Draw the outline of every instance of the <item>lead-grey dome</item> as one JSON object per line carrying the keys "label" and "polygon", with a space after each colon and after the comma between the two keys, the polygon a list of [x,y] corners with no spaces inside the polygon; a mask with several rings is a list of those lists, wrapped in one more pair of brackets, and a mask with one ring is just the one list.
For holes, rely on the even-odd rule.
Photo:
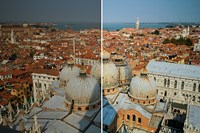
{"label": "lead-grey dome", "polygon": [[127,65],[123,65],[125,66],[121,66],[119,69],[120,77],[120,81],[126,80],[128,80],[126,81],[130,83],[132,76],[132,72],[131,68]]}
{"label": "lead-grey dome", "polygon": [[99,62],[93,65],[91,70],[90,73],[91,75],[95,77],[95,80],[96,78],[98,82],[101,83],[101,64]]}
{"label": "lead-grey dome", "polygon": [[132,79],[130,86],[130,90],[129,94],[132,95],[130,96],[136,99],[140,99],[144,100],[151,99],[155,99],[157,94],[156,83],[153,78],[148,77],[146,74],[142,74],[139,76],[137,76],[133,78]]}
{"label": "lead-grey dome", "polygon": [[71,60],[70,59],[67,63],[66,67],[65,65],[64,67],[61,71],[59,76],[60,78],[61,83],[65,84],[68,83],[69,80],[74,77],[78,75],[79,75],[79,68],[75,66],[73,61]]}
{"label": "lead-grey dome", "polygon": [[101,98],[100,91],[101,93],[100,87],[97,80],[92,76],[90,75],[86,75],[85,71],[80,71],[80,75],[75,77],[71,79],[70,79],[65,89],[66,89],[66,102],[71,103],[74,99],[74,105],[78,106],[82,105],[86,106],[89,105],[93,105],[99,102],[100,102]]}
{"label": "lead-grey dome", "polygon": [[109,61],[110,62],[103,63],[103,88],[105,89],[109,89],[114,88],[118,86],[118,78],[119,80],[118,70],[115,64]]}
{"label": "lead-grey dome", "polygon": [[119,77],[118,70],[115,64],[110,61],[110,54],[106,51],[104,51],[103,56],[103,89],[110,89],[115,88],[120,84],[118,83]]}

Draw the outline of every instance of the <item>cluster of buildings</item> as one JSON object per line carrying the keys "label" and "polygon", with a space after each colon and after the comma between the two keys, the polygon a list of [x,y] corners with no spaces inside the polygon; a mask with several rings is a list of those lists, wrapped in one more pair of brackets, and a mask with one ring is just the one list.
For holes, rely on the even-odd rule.
{"label": "cluster of buildings", "polygon": [[106,51],[104,51],[103,58],[103,78],[102,76],[103,84],[102,86],[103,90],[103,130],[106,132],[118,132],[122,133],[127,132],[136,133],[140,132],[145,133],[153,132],[166,133],[174,132],[179,133],[189,133],[193,132],[196,133],[200,132],[198,111],[200,110],[200,106],[199,95],[200,95],[199,88],[200,79],[199,75],[200,67],[191,65],[179,64],[151,60],[146,66],[141,69],[139,74],[133,76],[131,67],[125,59],[118,55],[113,57]]}
{"label": "cluster of buildings", "polygon": [[36,132],[83,132],[87,133],[96,132],[100,132],[101,118],[101,113],[100,108],[101,104],[100,75],[100,30],[96,29],[88,29],[79,31],[67,30],[53,30],[37,26],[24,24],[22,25],[2,25],[0,31],[1,58],[0,59],[0,125],[4,127],[8,127],[15,131],[35,133]]}
{"label": "cluster of buildings", "polygon": [[[101,49],[100,30],[94,29],[77,31],[67,30],[53,30],[26,24],[22,25],[9,25],[1,26],[0,31],[0,46],[1,44],[0,56],[0,125],[23,133],[28,132],[33,133],[38,132],[53,132],[88,133],[101,132],[101,127],[105,133],[111,133],[115,132],[124,133],[148,133],[152,132],[165,133],[196,133],[200,132],[199,118],[200,106],[200,70],[198,36],[200,29],[196,28],[182,28],[178,27],[157,29],[149,28],[140,29],[139,19],[137,19],[136,28],[127,28],[117,31],[103,31],[103,52]],[[162,43],[167,39],[171,40],[180,38],[180,37],[192,39],[193,46],[179,45],[171,43]]]}
{"label": "cluster of buildings", "polygon": [[[140,29],[132,28],[124,28],[118,31],[108,31],[104,30],[103,33],[103,39],[104,49],[108,51],[112,54],[116,54],[125,56],[128,60],[137,60],[140,62],[147,64],[149,60],[154,59],[158,61],[163,61],[181,64],[190,64],[199,66],[199,54],[198,50],[199,38],[200,38],[199,34],[200,28],[189,27],[187,28],[180,27],[176,27],[174,28],[144,28]],[[188,46],[183,44],[178,44],[178,45],[174,43],[178,38],[183,38],[183,40],[188,38],[192,40],[193,45],[192,46]],[[162,43],[166,40],[171,40],[171,41],[164,43]],[[158,34],[154,34],[155,32],[157,30]],[[138,26],[138,20],[136,26],[137,28]],[[184,32],[185,30],[184,35],[183,34],[183,30]]]}
{"label": "cluster of buildings", "polygon": [[[105,132],[134,133],[147,133],[151,132],[168,133],[196,133],[200,132],[199,118],[200,102],[200,75],[198,43],[199,37],[199,28],[184,28],[180,27],[155,29],[156,28],[147,28],[139,29],[139,19],[137,19],[136,25],[136,29],[132,28],[127,28],[117,31],[103,31],[103,42],[104,46],[103,61],[103,75],[102,77],[103,83],[102,87],[103,91],[103,129]],[[172,43],[164,43],[164,39],[177,39],[180,38],[190,38],[193,42],[193,46],[188,46],[181,44],[177,45]],[[158,34],[154,34],[157,29]]]}

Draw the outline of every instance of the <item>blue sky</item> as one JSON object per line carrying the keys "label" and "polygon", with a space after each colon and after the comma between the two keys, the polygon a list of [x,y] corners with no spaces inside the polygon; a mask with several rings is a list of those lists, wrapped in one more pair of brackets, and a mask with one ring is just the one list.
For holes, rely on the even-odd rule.
{"label": "blue sky", "polygon": [[0,22],[13,22],[11,21],[18,22],[99,22],[100,24],[100,20],[101,14],[100,16],[101,9],[100,0],[1,0],[0,3]]}
{"label": "blue sky", "polygon": [[135,22],[137,17],[139,17],[141,22],[200,22],[200,0],[104,0],[103,5],[103,18],[105,23],[110,22]]}

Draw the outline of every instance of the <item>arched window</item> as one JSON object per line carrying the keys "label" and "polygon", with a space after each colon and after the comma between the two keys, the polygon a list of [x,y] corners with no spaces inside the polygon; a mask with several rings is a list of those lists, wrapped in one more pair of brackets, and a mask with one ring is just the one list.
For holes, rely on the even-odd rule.
{"label": "arched window", "polygon": [[127,120],[130,120],[130,115],[127,115]]}
{"label": "arched window", "polygon": [[164,79],[164,86],[166,86],[166,79]]}
{"label": "arched window", "polygon": [[193,91],[196,91],[196,83],[194,83],[193,86]]}
{"label": "arched window", "polygon": [[79,108],[78,106],[78,110],[81,110],[80,106]]}
{"label": "arched window", "polygon": [[198,92],[200,92],[200,83],[198,87]]}
{"label": "arched window", "polygon": [[184,82],[182,81],[181,85],[181,89],[184,89]]}
{"label": "arched window", "polygon": [[136,116],[134,115],[133,114],[132,121],[135,121],[136,120]]}
{"label": "arched window", "polygon": [[192,101],[195,101],[196,100],[195,96],[193,96]]}
{"label": "arched window", "polygon": [[168,79],[167,86],[168,88],[170,84],[170,80]]}
{"label": "arched window", "polygon": [[138,119],[139,124],[140,123],[142,123],[142,121],[140,117]]}
{"label": "arched window", "polygon": [[154,77],[155,82],[156,81],[156,77]]}
{"label": "arched window", "polygon": [[174,88],[177,88],[177,81],[175,79]]}
{"label": "arched window", "polygon": [[164,96],[167,96],[167,91],[165,91]]}

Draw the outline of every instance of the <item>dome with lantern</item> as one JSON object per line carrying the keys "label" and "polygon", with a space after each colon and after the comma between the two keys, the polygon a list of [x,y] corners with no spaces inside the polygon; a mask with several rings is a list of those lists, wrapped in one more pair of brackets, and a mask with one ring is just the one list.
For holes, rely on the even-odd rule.
{"label": "dome with lantern", "polygon": [[71,59],[67,61],[67,65],[63,67],[63,68],[60,73],[59,78],[60,76],[60,82],[62,87],[66,86],[66,85],[70,79],[78,75],[79,75],[79,68],[74,65],[74,61]]}
{"label": "dome with lantern", "polygon": [[92,66],[90,73],[91,75],[95,77],[95,79],[98,79],[96,80],[100,83],[98,84],[101,84],[101,66],[100,62],[96,63]]}
{"label": "dome with lantern", "polygon": [[74,77],[75,78],[70,79],[66,87],[65,88],[66,93],[65,96],[66,99],[65,100],[66,105],[69,109],[73,104],[73,109],[82,111],[89,110],[94,108],[99,107],[101,100],[101,91],[100,86],[98,82],[93,76],[89,75],[87,75],[85,69],[83,68],[81,68],[79,75]]}
{"label": "dome with lantern", "polygon": [[145,104],[152,104],[156,102],[157,90],[157,88],[155,80],[147,75],[147,69],[143,69],[140,75],[133,78],[132,78],[130,86],[130,90],[129,95],[134,102]]}
{"label": "dome with lantern", "polygon": [[110,61],[110,54],[108,52],[104,51],[103,56],[103,84],[104,92],[106,91],[111,92],[112,90],[116,92],[115,90],[117,86],[118,88],[119,82],[118,84],[119,77],[118,70],[116,66],[113,62]]}
{"label": "dome with lantern", "polygon": [[115,56],[114,60],[114,64],[116,65],[119,70],[119,77],[120,85],[126,85],[130,84],[132,77],[132,71],[128,64],[127,63],[124,59],[123,56],[119,55],[118,55],[116,56]]}

